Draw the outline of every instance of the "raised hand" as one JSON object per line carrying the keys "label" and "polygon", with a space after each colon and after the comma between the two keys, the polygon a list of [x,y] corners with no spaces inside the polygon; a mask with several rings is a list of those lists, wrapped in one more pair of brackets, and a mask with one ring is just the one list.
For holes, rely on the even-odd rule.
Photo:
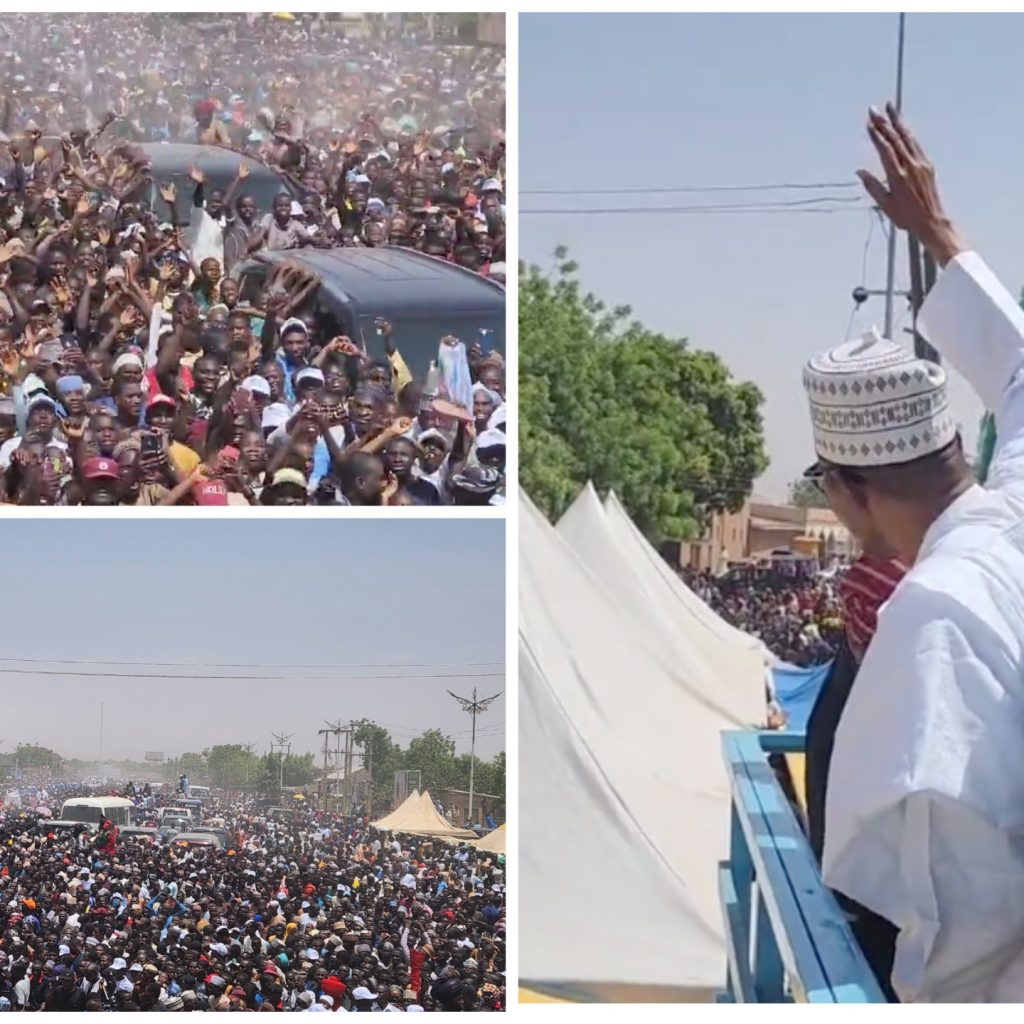
{"label": "raised hand", "polygon": [[177,189],[173,182],[161,184],[159,187],[160,195],[168,204],[172,204],[176,201],[177,195]]}
{"label": "raised hand", "polygon": [[938,192],[933,166],[895,108],[890,103],[884,114],[873,108],[868,112],[868,134],[879,155],[886,178],[886,184],[864,169],[857,172],[871,198],[896,227],[913,233],[941,266],[966,248],[944,210]]}
{"label": "raised hand", "polygon": [[0,350],[0,368],[9,377],[14,377],[17,373],[20,367],[21,359],[18,353],[11,346],[6,346]]}
{"label": "raised hand", "polygon": [[247,164],[243,162],[239,166],[237,173],[237,177],[239,181],[243,181],[250,176],[250,170]]}
{"label": "raised hand", "polygon": [[200,169],[194,166],[189,169],[189,178],[198,185],[203,183],[205,180],[205,173]]}

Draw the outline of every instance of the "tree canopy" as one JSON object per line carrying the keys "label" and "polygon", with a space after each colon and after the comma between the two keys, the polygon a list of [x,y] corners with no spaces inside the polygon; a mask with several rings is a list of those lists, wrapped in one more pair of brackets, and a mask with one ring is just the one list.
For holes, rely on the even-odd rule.
{"label": "tree canopy", "polygon": [[801,508],[825,508],[829,507],[826,499],[818,486],[806,478],[802,478],[792,482],[789,487],[789,493],[788,497],[789,503]]}
{"label": "tree canopy", "polygon": [[652,332],[633,319],[629,306],[609,310],[595,296],[583,292],[564,248],[555,250],[556,270],[550,277],[535,266],[520,267],[519,322],[520,482],[533,501],[550,519],[557,519],[589,479],[601,491],[615,490],[639,528],[653,540],[698,538],[703,531],[707,514],[715,509],[739,509],[767,462],[763,441],[760,391],[751,383],[736,383],[717,355],[691,348],[687,341]]}
{"label": "tree canopy", "polygon": [[[279,754],[254,754],[239,744],[220,744],[199,752],[191,751],[159,764],[123,760],[100,763],[75,759],[65,761],[58,753],[42,747],[22,744],[17,747],[14,758],[24,766],[49,768],[55,775],[63,769],[88,775],[113,770],[123,779],[138,779],[159,775],[173,784],[181,773],[188,774],[192,783],[230,789],[246,789],[269,797],[280,793],[281,761]],[[395,771],[412,770],[421,772],[422,785],[436,794],[447,789],[468,790],[470,777],[470,754],[456,754],[455,739],[434,728],[412,738],[404,750],[385,727],[365,719],[354,723],[355,768],[372,768],[374,808],[380,810],[392,804]],[[321,775],[320,753],[287,754],[283,761],[284,787],[314,786]],[[475,758],[475,792],[505,797],[506,761],[502,750],[491,761]]]}

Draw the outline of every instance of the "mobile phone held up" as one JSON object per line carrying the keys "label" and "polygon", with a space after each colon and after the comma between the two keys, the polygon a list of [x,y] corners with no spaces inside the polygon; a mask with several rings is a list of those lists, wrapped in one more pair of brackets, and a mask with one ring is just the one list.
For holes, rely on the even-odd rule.
{"label": "mobile phone held up", "polygon": [[152,431],[144,433],[141,437],[140,449],[142,456],[152,456],[157,455],[161,452],[163,447],[160,437]]}

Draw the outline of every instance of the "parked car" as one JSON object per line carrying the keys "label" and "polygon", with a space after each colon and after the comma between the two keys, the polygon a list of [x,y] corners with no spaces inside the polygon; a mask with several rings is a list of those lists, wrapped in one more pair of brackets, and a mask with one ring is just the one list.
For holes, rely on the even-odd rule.
{"label": "parked car", "polygon": [[270,213],[274,196],[284,191],[293,198],[298,194],[293,184],[272,167],[249,156],[219,147],[187,143],[147,143],[140,146],[150,161],[151,172],[148,178],[124,200],[156,212],[164,220],[169,210],[157,191],[160,184],[172,182],[177,186],[179,215],[187,220],[195,184],[189,177],[190,168],[196,167],[203,171],[206,179],[206,193],[217,189],[226,191],[235,179],[240,165],[244,163],[249,168],[249,174],[236,195],[248,194],[254,198],[261,214]]}
{"label": "parked car", "polygon": [[194,827],[189,831],[199,834],[206,834],[213,835],[221,839],[226,847],[231,844],[231,834],[227,829],[220,826],[200,825]]}
{"label": "parked car", "polygon": [[221,837],[212,833],[196,831],[186,831],[175,835],[170,841],[171,846],[184,847],[213,848],[219,850],[225,850],[227,845]]}
{"label": "parked car", "polygon": [[189,818],[182,816],[163,816],[161,820],[159,831],[161,835],[172,835],[190,828],[192,823]]}
{"label": "parked car", "polygon": [[239,280],[242,301],[253,302],[276,265],[288,260],[318,275],[322,284],[313,296],[316,325],[324,340],[343,334],[364,345],[372,358],[385,358],[384,342],[374,319],[385,318],[395,327],[394,342],[411,370],[422,381],[436,356],[441,337],[453,335],[470,347],[478,341],[485,353],[493,349],[505,351],[505,290],[500,284],[466,269],[412,249],[386,246],[377,248],[305,249],[263,252],[236,265],[231,274]]}

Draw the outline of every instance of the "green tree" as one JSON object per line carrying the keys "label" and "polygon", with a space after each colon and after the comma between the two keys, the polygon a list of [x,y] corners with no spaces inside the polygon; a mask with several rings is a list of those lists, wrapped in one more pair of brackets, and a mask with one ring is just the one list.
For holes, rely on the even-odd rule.
{"label": "green tree", "polygon": [[394,790],[394,772],[403,768],[403,753],[400,745],[393,741],[387,729],[364,718],[355,724],[353,739],[364,751],[373,775],[372,801],[375,812],[391,806]]}
{"label": "green tree", "polygon": [[216,745],[210,749],[207,758],[210,784],[217,787],[230,788],[242,788],[247,784],[254,786],[259,770],[259,758],[240,744]]}
{"label": "green tree", "polygon": [[615,490],[637,525],[654,541],[699,537],[710,510],[739,508],[767,463],[763,444],[760,391],[752,384],[735,382],[717,355],[691,349],[685,340],[668,339],[631,320],[628,306],[609,310],[593,296],[582,292],[565,249],[555,252],[556,270],[550,277],[533,265],[520,270],[520,479],[526,491],[548,517],[557,519],[589,479],[600,491]]}
{"label": "green tree", "polygon": [[[506,756],[505,751],[500,751],[492,760],[483,764],[486,782],[486,788],[481,787],[481,791],[490,793],[504,798],[506,790]],[[478,765],[478,775],[481,767]]]}
{"label": "green tree", "polygon": [[300,787],[307,786],[314,781],[316,774],[315,762],[313,753],[306,753],[301,755],[289,754],[284,758],[284,786],[289,787]]}
{"label": "green tree", "polygon": [[441,790],[460,787],[456,785],[458,777],[455,761],[455,741],[434,728],[411,740],[404,757],[404,768],[411,770],[419,770],[422,774],[423,786],[434,794]]}
{"label": "green tree", "polygon": [[16,747],[14,755],[15,763],[25,768],[31,767],[36,768],[42,767],[50,769],[53,773],[59,773],[63,767],[64,759],[54,751],[48,748],[34,744],[19,743]]}
{"label": "green tree", "polygon": [[207,779],[208,769],[206,751],[200,753],[194,752],[185,752],[178,758],[168,762],[169,774],[173,773],[174,781],[181,774],[187,775],[191,783],[198,784]]}
{"label": "green tree", "polygon": [[828,503],[819,487],[809,479],[801,478],[792,482],[789,486],[788,500],[790,504],[803,508],[828,508]]}

